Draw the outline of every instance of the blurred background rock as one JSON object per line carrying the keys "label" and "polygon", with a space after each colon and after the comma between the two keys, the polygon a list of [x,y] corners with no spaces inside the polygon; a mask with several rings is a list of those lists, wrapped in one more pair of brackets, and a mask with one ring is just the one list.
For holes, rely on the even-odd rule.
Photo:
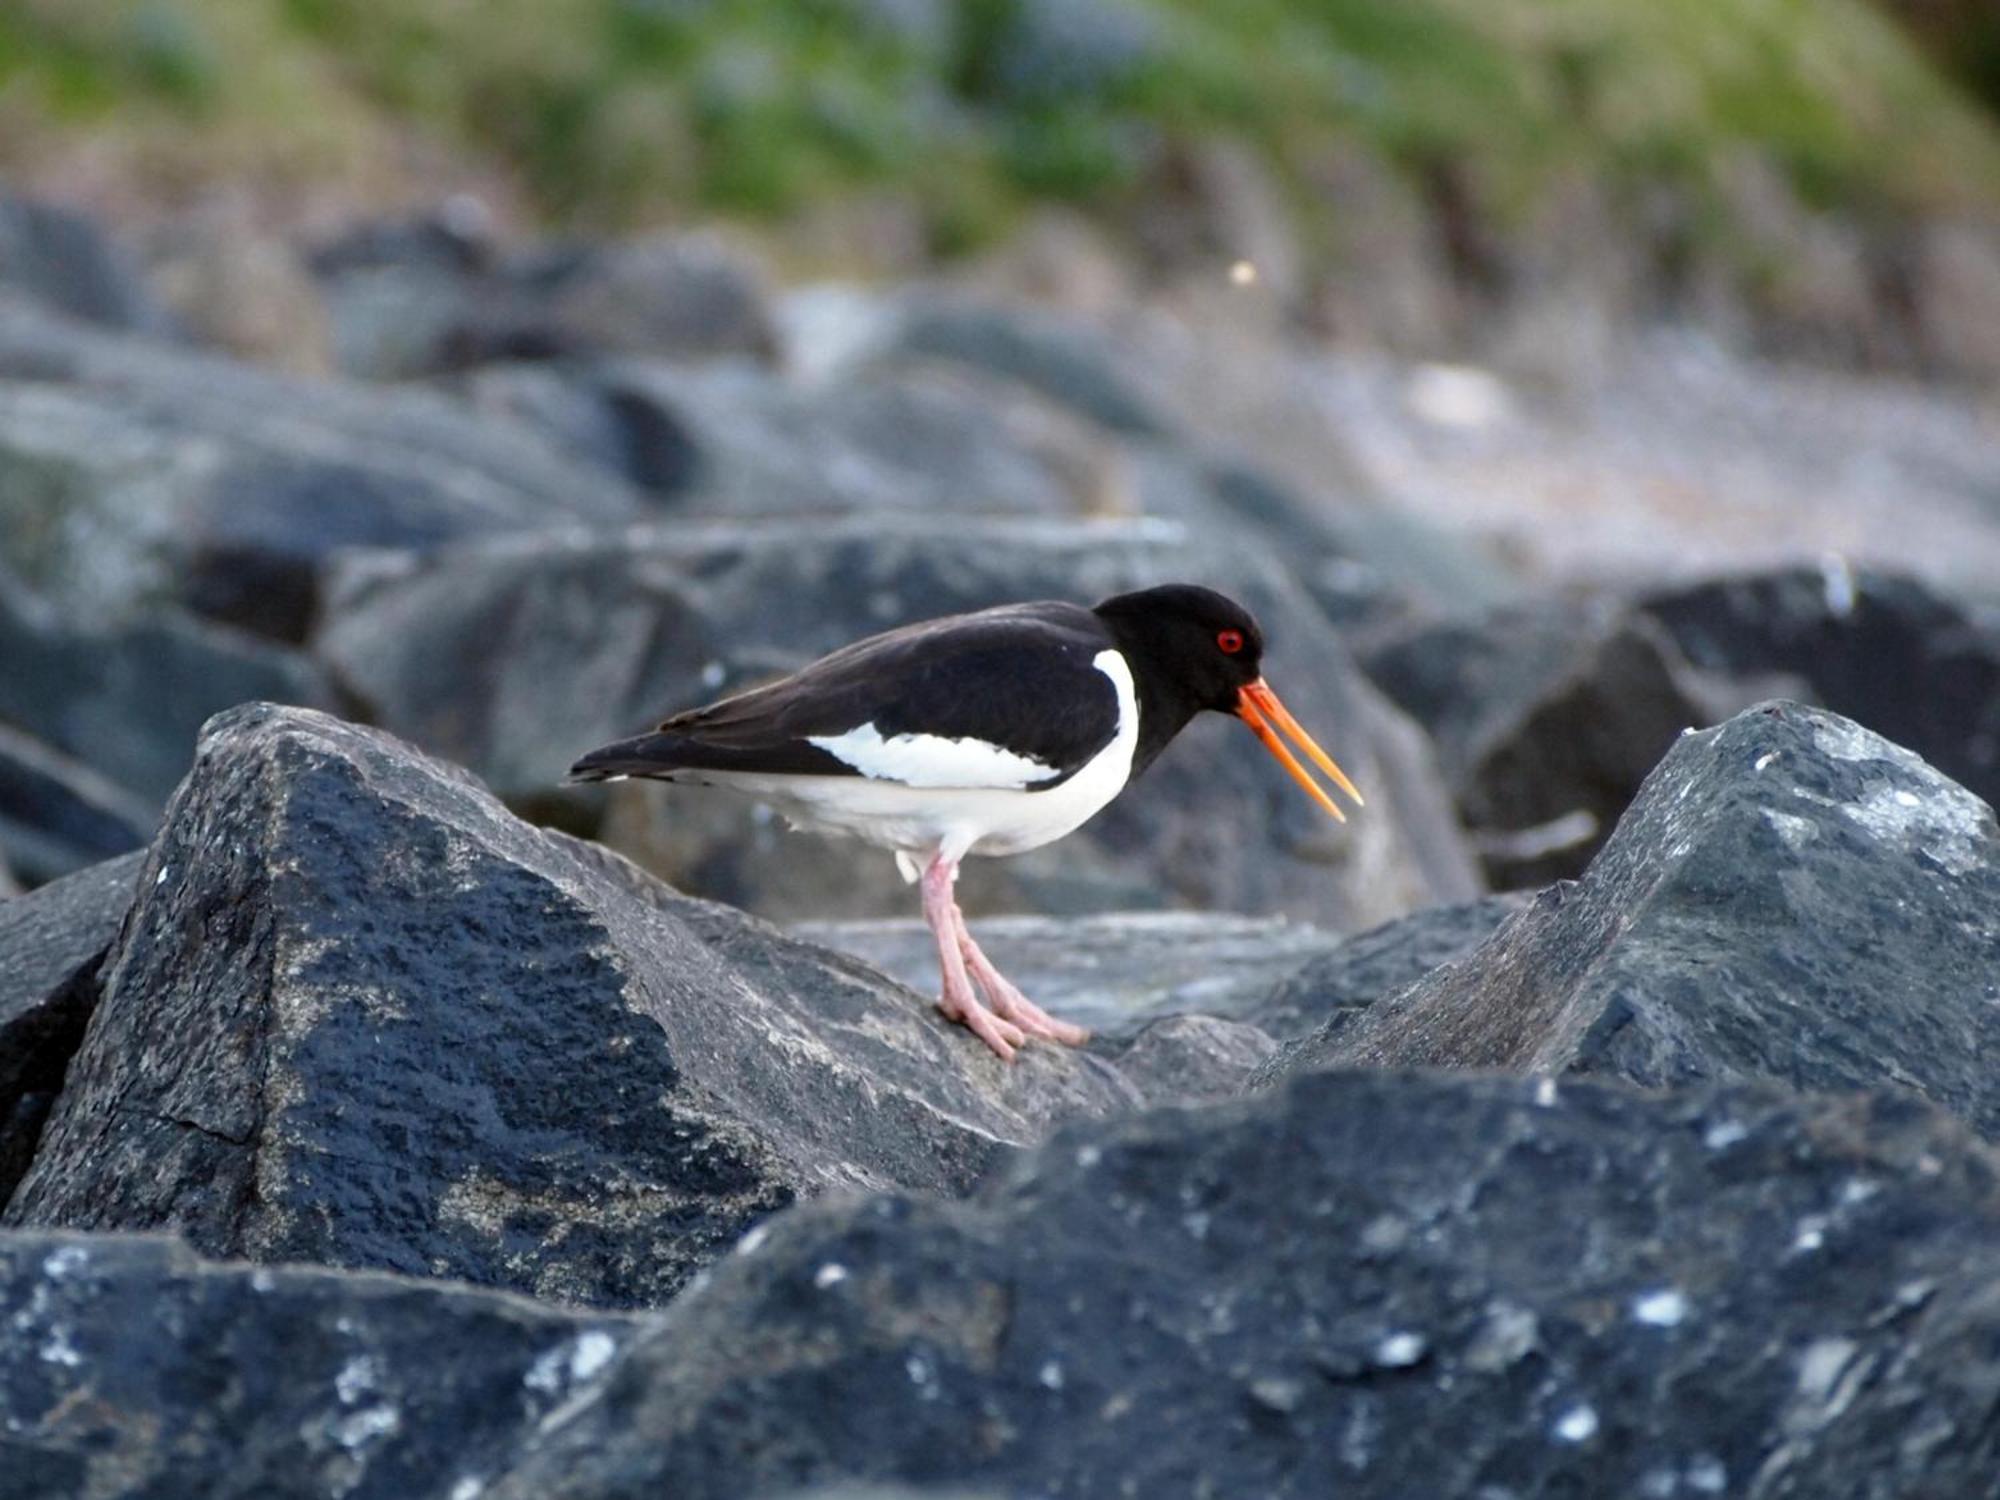
{"label": "blurred background rock", "polygon": [[26,885],[143,842],[208,713],[255,696],[339,710],[470,765],[524,813],[611,841],[687,888],[781,917],[902,914],[895,877],[690,796],[556,790],[575,750],[898,620],[1035,593],[1086,597],[1166,576],[1196,575],[1247,594],[1274,625],[1274,676],[1381,805],[1349,830],[1312,829],[1281,775],[1184,750],[1076,841],[968,877],[971,909],[1227,908],[1351,925],[1578,872],[1674,734],[1775,691],[1819,700],[1918,750],[1989,799],[2000,776],[2000,20],[1977,0],[630,0],[13,0],[0,15],[0,855]]}

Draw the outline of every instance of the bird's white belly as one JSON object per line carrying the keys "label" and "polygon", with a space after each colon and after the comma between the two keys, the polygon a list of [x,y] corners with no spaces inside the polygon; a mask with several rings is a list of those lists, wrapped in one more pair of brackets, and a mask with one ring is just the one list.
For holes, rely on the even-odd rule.
{"label": "bird's white belly", "polygon": [[1112,679],[1118,695],[1118,728],[1112,740],[1070,778],[1045,790],[1004,787],[924,787],[860,776],[775,775],[689,769],[674,773],[672,780],[725,787],[767,802],[796,827],[851,836],[904,855],[926,858],[940,851],[953,860],[967,854],[1010,855],[1036,848],[1070,833],[1116,797],[1128,779],[1138,734],[1136,695],[1129,669],[1120,654],[1105,650],[1092,663]]}

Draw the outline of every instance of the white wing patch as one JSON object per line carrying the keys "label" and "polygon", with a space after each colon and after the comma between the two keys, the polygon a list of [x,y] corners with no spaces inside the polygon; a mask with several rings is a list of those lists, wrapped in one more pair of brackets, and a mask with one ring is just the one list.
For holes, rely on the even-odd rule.
{"label": "white wing patch", "polygon": [[807,736],[807,742],[827,752],[867,778],[921,788],[970,788],[1023,789],[1061,774],[1059,768],[975,738],[948,738],[908,732],[885,739],[872,722],[835,736]]}

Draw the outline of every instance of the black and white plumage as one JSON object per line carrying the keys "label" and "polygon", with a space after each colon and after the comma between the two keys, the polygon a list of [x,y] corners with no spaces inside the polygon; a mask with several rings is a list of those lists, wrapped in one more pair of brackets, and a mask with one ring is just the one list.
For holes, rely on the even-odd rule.
{"label": "black and white plumage", "polygon": [[[1351,794],[1351,784],[1298,727],[1260,678],[1262,635],[1250,613],[1221,594],[1191,585],[1171,585],[1110,598],[1092,609],[1056,600],[1005,606],[905,626],[842,648],[777,682],[674,716],[653,732],[592,751],[572,767],[573,780],[596,781],[638,777],[728,787],[774,805],[794,826],[851,835],[894,852],[907,878],[924,878],[926,915],[938,935],[947,1014],[967,1024],[1004,1057],[1025,1033],[1079,1042],[1083,1033],[1045,1016],[1001,978],[970,938],[949,892],[960,860],[970,854],[1005,855],[1032,849],[1069,833],[1117,796],[1200,710],[1241,715],[1329,811],[1339,811],[1277,740],[1271,725],[1284,729]],[[985,1011],[967,984],[968,971],[993,1007]]]}

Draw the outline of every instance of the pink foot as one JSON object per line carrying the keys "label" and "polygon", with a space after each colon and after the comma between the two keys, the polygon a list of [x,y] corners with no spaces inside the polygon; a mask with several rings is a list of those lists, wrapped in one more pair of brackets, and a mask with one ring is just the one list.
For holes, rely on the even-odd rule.
{"label": "pink foot", "polygon": [[1074,1046],[1087,1042],[1090,1034],[1086,1029],[1052,1017],[1031,1001],[997,969],[972,938],[962,916],[954,906],[958,942],[965,966],[971,977],[985,994],[995,1013],[1027,1034]]}

